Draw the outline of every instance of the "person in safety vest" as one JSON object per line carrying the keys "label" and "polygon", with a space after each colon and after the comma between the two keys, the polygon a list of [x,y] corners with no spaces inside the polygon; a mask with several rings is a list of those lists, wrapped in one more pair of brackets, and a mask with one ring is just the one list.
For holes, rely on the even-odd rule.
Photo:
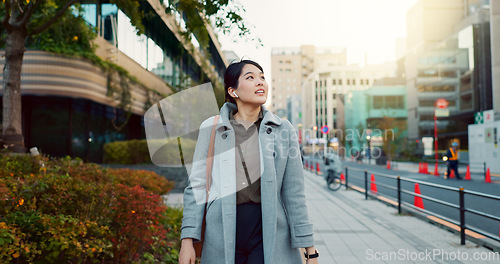
{"label": "person in safety vest", "polygon": [[458,144],[457,142],[453,142],[451,146],[448,150],[445,156],[445,160],[448,164],[447,174],[449,179],[449,177],[452,169],[454,172],[455,176],[457,180],[461,180],[462,179],[459,174],[458,171]]}

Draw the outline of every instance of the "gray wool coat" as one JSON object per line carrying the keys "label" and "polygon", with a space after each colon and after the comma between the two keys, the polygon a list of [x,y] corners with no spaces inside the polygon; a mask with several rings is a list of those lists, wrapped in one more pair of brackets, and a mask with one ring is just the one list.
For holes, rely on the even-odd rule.
{"label": "gray wool coat", "polygon": [[[304,182],[302,166],[296,131],[288,120],[283,120],[263,107],[263,117],[259,131],[259,136],[261,159],[261,196],[264,256],[266,264],[302,264],[298,248],[314,246],[313,227],[308,217],[304,192]],[[221,116],[216,127],[215,150],[212,174],[212,185],[210,189],[206,217],[206,227],[201,264],[234,264],[235,260],[236,215],[236,178],[235,155],[235,138],[234,131],[229,121],[229,115],[230,111],[237,108],[235,104],[225,103],[220,112]],[[195,242],[201,238],[201,229],[206,197],[205,186],[206,178],[205,173],[206,159],[214,116],[204,121],[201,125],[193,160],[189,183],[184,192],[184,208],[181,232],[181,238],[193,238]]]}

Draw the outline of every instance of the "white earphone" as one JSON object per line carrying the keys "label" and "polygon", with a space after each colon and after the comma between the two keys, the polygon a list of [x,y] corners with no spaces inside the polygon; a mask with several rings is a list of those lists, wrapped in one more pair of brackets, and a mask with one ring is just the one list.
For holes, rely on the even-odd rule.
{"label": "white earphone", "polygon": [[239,98],[239,97],[233,90],[233,94],[237,97],[235,98]]}

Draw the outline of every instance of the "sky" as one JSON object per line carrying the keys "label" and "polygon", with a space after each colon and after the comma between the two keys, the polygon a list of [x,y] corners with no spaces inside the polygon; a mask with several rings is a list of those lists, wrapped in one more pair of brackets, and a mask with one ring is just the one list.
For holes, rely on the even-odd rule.
{"label": "sky", "polygon": [[406,37],[406,11],[418,1],[416,0],[275,0],[238,0],[246,11],[243,16],[249,24],[254,26],[252,35],[261,38],[263,47],[258,47],[257,42],[241,42],[234,43],[232,38],[219,34],[219,39],[223,50],[232,50],[240,57],[250,58],[260,63],[263,67],[266,74],[270,73],[271,62],[270,57],[272,47],[298,47],[302,45],[314,45],[318,47],[347,47],[348,57],[348,63],[364,65],[365,59],[365,53],[368,64],[376,64],[395,60],[395,44],[397,39]]}

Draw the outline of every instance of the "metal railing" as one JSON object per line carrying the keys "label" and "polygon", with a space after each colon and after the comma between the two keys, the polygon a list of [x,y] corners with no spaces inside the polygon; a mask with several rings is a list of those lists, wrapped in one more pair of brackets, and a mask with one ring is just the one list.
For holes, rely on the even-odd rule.
{"label": "metal railing", "polygon": [[487,170],[487,166],[486,162],[471,162],[468,164],[471,172],[474,171],[481,171],[482,168],[484,179],[485,181],[486,179]]}
{"label": "metal railing", "polygon": [[[361,169],[351,168],[351,170],[364,171],[364,191],[365,199],[372,197],[381,200],[378,196],[381,196],[397,203],[398,213],[402,214],[402,206],[433,216],[442,220],[450,222],[460,227],[460,244],[465,245],[466,236],[464,231],[469,230],[477,233],[494,240],[500,242],[500,238],[479,229],[466,224],[465,213],[469,213],[490,219],[495,220],[500,222],[500,217],[466,207],[465,206],[465,194],[476,196],[478,197],[500,201],[500,196],[485,194],[473,191],[466,190],[462,187],[458,188],[416,180],[382,173],[373,173],[374,175],[388,179],[394,180],[395,184],[391,185],[378,182],[377,185],[397,192],[397,197],[392,197],[387,195],[383,195],[379,192],[375,195],[370,192],[368,183],[375,183],[368,179],[368,171]],[[458,193],[458,205],[432,197],[416,193],[412,191],[406,190],[401,187],[401,182],[417,183],[420,185],[441,189]],[[423,209],[412,204],[402,200],[401,195],[403,193],[414,197],[418,197],[441,205],[459,210],[459,221],[454,220],[447,217],[431,211]],[[360,192],[362,191],[357,188],[352,188],[352,186],[361,187],[355,185],[349,184],[349,172],[349,168],[345,166],[345,179],[344,183],[346,190],[350,188]],[[391,200],[395,198],[397,200]]]}

